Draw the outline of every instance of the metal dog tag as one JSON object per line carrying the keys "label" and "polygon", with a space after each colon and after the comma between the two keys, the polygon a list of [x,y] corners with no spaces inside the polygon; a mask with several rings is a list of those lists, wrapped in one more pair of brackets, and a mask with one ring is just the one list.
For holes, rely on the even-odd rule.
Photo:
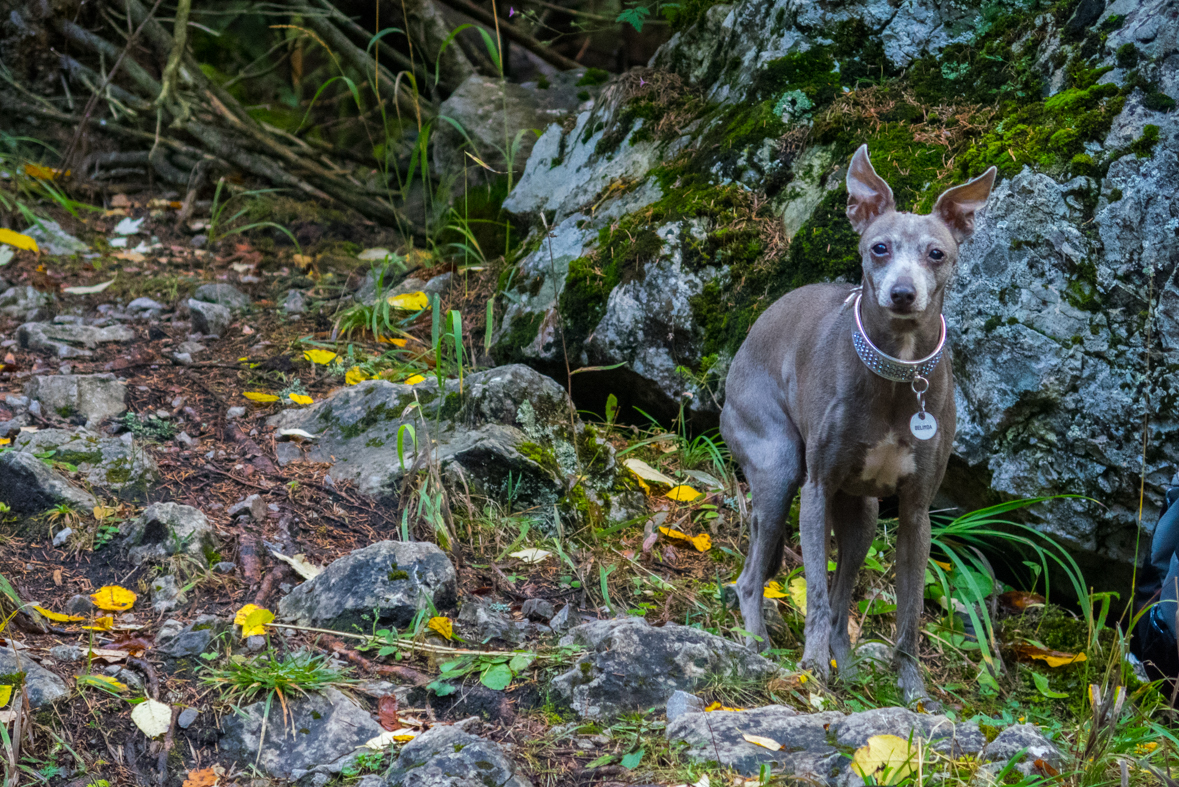
{"label": "metal dog tag", "polygon": [[926,440],[930,439],[936,435],[938,428],[936,420],[932,415],[924,411],[920,411],[912,416],[910,423],[910,430],[915,437],[920,440]]}

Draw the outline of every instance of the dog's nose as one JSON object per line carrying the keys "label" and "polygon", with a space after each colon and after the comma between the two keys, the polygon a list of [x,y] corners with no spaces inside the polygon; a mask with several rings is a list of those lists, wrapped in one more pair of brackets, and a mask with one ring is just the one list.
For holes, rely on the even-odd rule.
{"label": "dog's nose", "polygon": [[914,304],[916,297],[916,292],[912,285],[904,283],[898,283],[891,288],[890,295],[891,300],[894,306],[900,308],[906,308],[910,307]]}

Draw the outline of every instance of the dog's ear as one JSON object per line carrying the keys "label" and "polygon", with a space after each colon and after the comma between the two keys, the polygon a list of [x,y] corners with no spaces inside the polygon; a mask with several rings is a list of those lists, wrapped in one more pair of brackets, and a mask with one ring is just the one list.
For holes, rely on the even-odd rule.
{"label": "dog's ear", "polygon": [[950,229],[956,241],[960,243],[973,234],[975,213],[984,206],[992,189],[997,171],[993,165],[980,176],[962,185],[951,188],[942,193],[934,207],[933,214],[942,219]]}
{"label": "dog's ear", "polygon": [[856,232],[862,234],[875,218],[886,212],[895,210],[895,203],[891,188],[874,170],[869,160],[867,144],[858,149],[853,156],[846,179],[848,194],[847,216]]}

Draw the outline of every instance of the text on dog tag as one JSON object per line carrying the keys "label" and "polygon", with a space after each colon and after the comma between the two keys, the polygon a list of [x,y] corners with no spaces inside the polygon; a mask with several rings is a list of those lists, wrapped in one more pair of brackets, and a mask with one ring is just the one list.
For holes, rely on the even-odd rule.
{"label": "text on dog tag", "polygon": [[936,435],[938,429],[936,419],[930,414],[926,412],[918,412],[911,417],[910,424],[910,429],[913,435],[918,439],[923,440],[927,440]]}

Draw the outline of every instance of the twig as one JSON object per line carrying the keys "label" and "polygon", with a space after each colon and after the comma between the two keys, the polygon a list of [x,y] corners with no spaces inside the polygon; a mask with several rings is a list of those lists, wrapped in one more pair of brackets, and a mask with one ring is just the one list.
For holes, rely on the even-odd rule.
{"label": "twig", "polygon": [[[561,70],[568,70],[582,68],[580,63],[555,51],[551,47],[527,34],[509,25],[503,25],[501,29],[502,35],[532,52],[542,59]],[[441,0],[444,4],[474,19],[483,25],[494,28],[496,24],[496,17],[467,0]]]}

